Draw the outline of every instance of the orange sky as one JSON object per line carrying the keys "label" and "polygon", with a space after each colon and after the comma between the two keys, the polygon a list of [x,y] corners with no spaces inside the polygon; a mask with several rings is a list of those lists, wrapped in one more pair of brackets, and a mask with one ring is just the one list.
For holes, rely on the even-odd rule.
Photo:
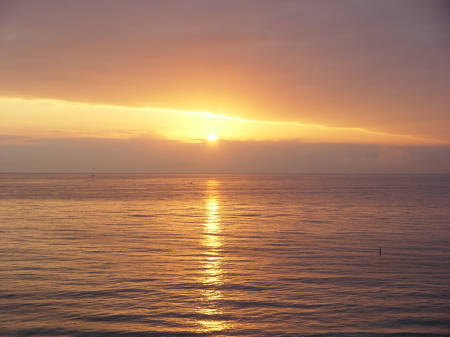
{"label": "orange sky", "polygon": [[[36,160],[27,155],[29,149],[37,144],[66,144],[98,139],[112,146],[110,140],[126,143],[144,139],[148,142],[175,142],[180,145],[202,142],[211,134],[217,134],[221,142],[236,142],[259,145],[263,149],[267,142],[277,142],[281,152],[288,148],[286,144],[348,144],[378,146],[378,159],[388,145],[408,152],[402,165],[381,167],[376,172],[410,172],[409,166],[419,159],[435,163],[420,172],[450,172],[447,148],[450,143],[450,6],[441,1],[288,1],[114,1],[59,1],[55,0],[15,1],[0,1],[0,172],[32,170]],[[281,171],[304,172],[310,166],[296,164]],[[428,155],[412,156],[413,150],[404,146],[428,149]],[[335,171],[332,163],[315,167],[315,171]],[[132,161],[129,167],[120,167],[126,171],[146,170]],[[258,168],[247,164],[232,170],[253,172]],[[78,169],[88,171],[96,165],[87,161]],[[40,171],[51,170],[52,166],[40,160]],[[288,163],[295,154],[286,150],[284,160]],[[238,155],[233,150],[230,159]],[[170,165],[160,170],[171,170]]]}

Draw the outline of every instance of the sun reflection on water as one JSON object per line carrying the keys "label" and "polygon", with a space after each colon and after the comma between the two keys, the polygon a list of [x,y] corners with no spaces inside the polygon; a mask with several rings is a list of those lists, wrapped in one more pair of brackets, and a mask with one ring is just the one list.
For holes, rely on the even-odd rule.
{"label": "sun reflection on water", "polygon": [[220,212],[221,214],[220,203],[220,198],[218,190],[219,183],[214,180],[208,181],[207,196],[205,204],[205,220],[201,244],[203,248],[203,256],[201,273],[199,280],[204,286],[202,293],[202,305],[198,308],[198,312],[204,317],[198,321],[200,327],[198,332],[204,333],[211,332],[219,332],[229,328],[228,324],[222,317],[222,311],[221,302],[223,298],[220,288],[224,283],[224,275],[222,267],[223,260],[222,253],[223,238],[222,234]]}

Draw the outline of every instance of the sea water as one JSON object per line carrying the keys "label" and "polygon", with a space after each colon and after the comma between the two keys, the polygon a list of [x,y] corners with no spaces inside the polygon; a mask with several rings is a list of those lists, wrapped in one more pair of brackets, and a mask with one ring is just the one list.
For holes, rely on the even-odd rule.
{"label": "sea water", "polygon": [[391,334],[399,333],[450,334],[450,175],[201,175],[1,174],[0,179],[0,336],[285,336],[346,333]]}

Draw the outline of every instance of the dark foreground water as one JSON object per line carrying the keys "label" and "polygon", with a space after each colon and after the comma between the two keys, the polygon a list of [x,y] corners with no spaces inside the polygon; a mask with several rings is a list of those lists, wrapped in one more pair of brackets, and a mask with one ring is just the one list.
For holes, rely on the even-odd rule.
{"label": "dark foreground water", "polygon": [[0,336],[290,336],[345,332],[347,336],[372,336],[376,334],[450,334],[450,176],[438,175],[97,175],[4,175],[0,176]]}

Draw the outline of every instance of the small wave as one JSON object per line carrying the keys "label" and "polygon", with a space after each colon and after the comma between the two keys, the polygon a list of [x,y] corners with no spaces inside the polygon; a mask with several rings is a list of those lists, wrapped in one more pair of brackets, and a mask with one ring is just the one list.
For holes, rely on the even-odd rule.
{"label": "small wave", "polygon": [[204,232],[203,235],[212,236],[225,237],[230,236],[229,234],[217,233]]}
{"label": "small wave", "polygon": [[66,298],[87,298],[118,297],[128,297],[132,296],[137,293],[144,294],[156,292],[156,290],[152,290],[136,288],[124,288],[126,289],[109,290],[87,291],[70,292],[58,293],[59,297]]}
{"label": "small wave", "polygon": [[157,217],[157,215],[140,214],[139,214],[131,214],[127,216],[134,217]]}
{"label": "small wave", "polygon": [[281,213],[277,214],[274,214],[265,216],[268,218],[284,217],[292,216],[292,214],[286,213]]}
{"label": "small wave", "polygon": [[81,316],[73,317],[73,319],[91,322],[120,322],[149,323],[153,323],[162,324],[166,321],[152,319],[147,315],[138,315],[118,314],[113,315],[99,315]]}
{"label": "small wave", "polygon": [[237,308],[261,308],[265,307],[274,308],[292,308],[311,309],[315,309],[320,308],[326,306],[326,304],[298,304],[286,303],[275,301],[253,301],[231,300],[225,300],[224,303]]}

